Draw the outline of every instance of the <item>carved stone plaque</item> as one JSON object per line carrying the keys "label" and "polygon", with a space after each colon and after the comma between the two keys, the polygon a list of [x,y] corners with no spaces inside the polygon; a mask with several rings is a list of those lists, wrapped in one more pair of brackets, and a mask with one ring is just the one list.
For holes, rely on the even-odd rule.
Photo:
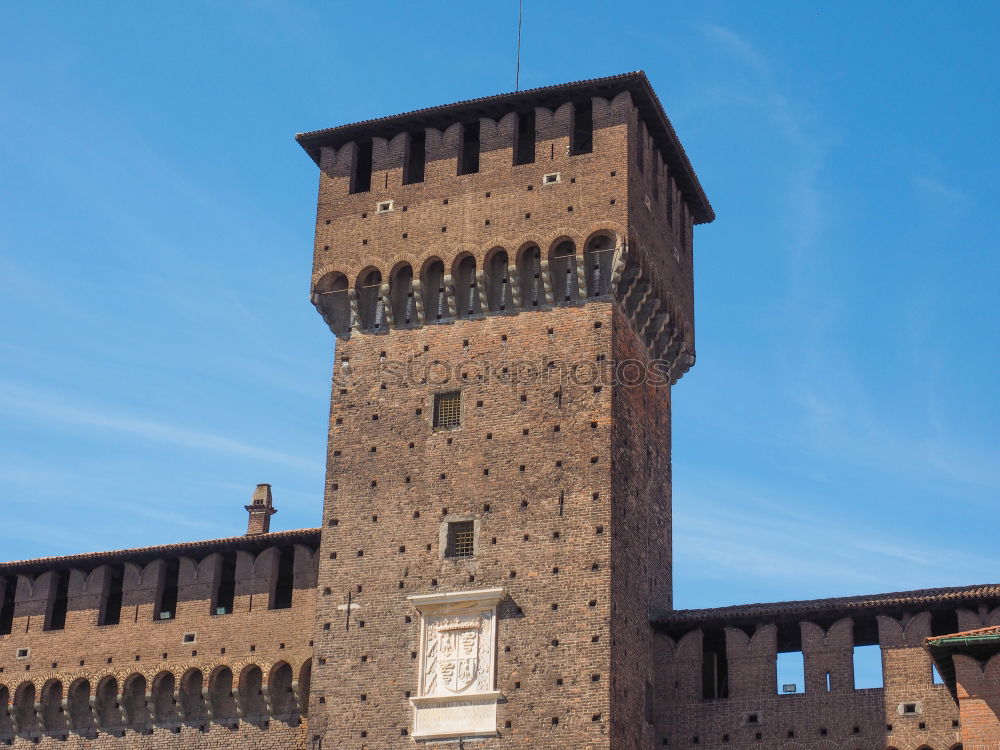
{"label": "carved stone plaque", "polygon": [[500,693],[495,690],[496,642],[496,606],[504,597],[503,588],[408,597],[420,613],[420,661],[417,696],[410,699],[414,709],[414,738],[422,739],[496,735],[496,709]]}

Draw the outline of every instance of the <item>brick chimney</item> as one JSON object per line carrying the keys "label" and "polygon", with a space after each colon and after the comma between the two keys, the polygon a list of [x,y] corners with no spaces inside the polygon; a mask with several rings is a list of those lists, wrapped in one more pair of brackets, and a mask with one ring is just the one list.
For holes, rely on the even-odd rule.
{"label": "brick chimney", "polygon": [[258,484],[252,496],[251,504],[244,506],[249,514],[248,525],[246,535],[254,535],[265,534],[269,532],[271,515],[277,512],[272,503],[271,485],[267,484]]}

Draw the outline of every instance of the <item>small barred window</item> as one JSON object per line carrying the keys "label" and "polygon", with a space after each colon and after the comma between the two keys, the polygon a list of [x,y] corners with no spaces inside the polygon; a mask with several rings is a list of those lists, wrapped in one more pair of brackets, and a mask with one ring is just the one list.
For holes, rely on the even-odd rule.
{"label": "small barred window", "polygon": [[475,536],[474,521],[461,521],[448,523],[447,557],[470,557],[474,555],[474,544]]}
{"label": "small barred window", "polygon": [[459,390],[454,392],[435,394],[433,418],[433,426],[435,430],[453,429],[460,427],[461,413],[461,394]]}

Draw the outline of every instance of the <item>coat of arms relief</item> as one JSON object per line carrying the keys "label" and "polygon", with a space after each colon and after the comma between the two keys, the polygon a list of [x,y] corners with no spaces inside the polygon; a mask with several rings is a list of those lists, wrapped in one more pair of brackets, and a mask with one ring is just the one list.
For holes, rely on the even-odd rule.
{"label": "coat of arms relief", "polygon": [[489,621],[481,615],[473,618],[446,617],[432,620],[426,624],[426,634],[424,660],[424,695],[460,694],[472,688],[477,692],[487,692],[492,688],[490,684],[492,651],[491,647]]}
{"label": "coat of arms relief", "polygon": [[500,695],[495,688],[496,639],[496,607],[505,594],[501,588],[414,596],[408,597],[420,613],[420,660],[417,695],[409,700],[414,708],[414,738],[437,738],[493,735],[496,731],[496,707]]}

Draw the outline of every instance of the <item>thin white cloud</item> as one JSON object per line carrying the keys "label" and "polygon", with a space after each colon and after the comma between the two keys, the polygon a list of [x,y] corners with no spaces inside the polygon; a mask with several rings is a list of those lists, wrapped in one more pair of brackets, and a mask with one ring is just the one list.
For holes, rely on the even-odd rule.
{"label": "thin white cloud", "polygon": [[315,470],[315,463],[298,456],[260,447],[225,436],[174,425],[166,422],[134,417],[126,414],[117,414],[110,410],[72,403],[58,394],[25,387],[12,382],[0,381],[0,409],[10,414],[61,425],[82,428],[87,431],[108,431],[143,439],[172,445],[194,451],[234,456],[307,470]]}

